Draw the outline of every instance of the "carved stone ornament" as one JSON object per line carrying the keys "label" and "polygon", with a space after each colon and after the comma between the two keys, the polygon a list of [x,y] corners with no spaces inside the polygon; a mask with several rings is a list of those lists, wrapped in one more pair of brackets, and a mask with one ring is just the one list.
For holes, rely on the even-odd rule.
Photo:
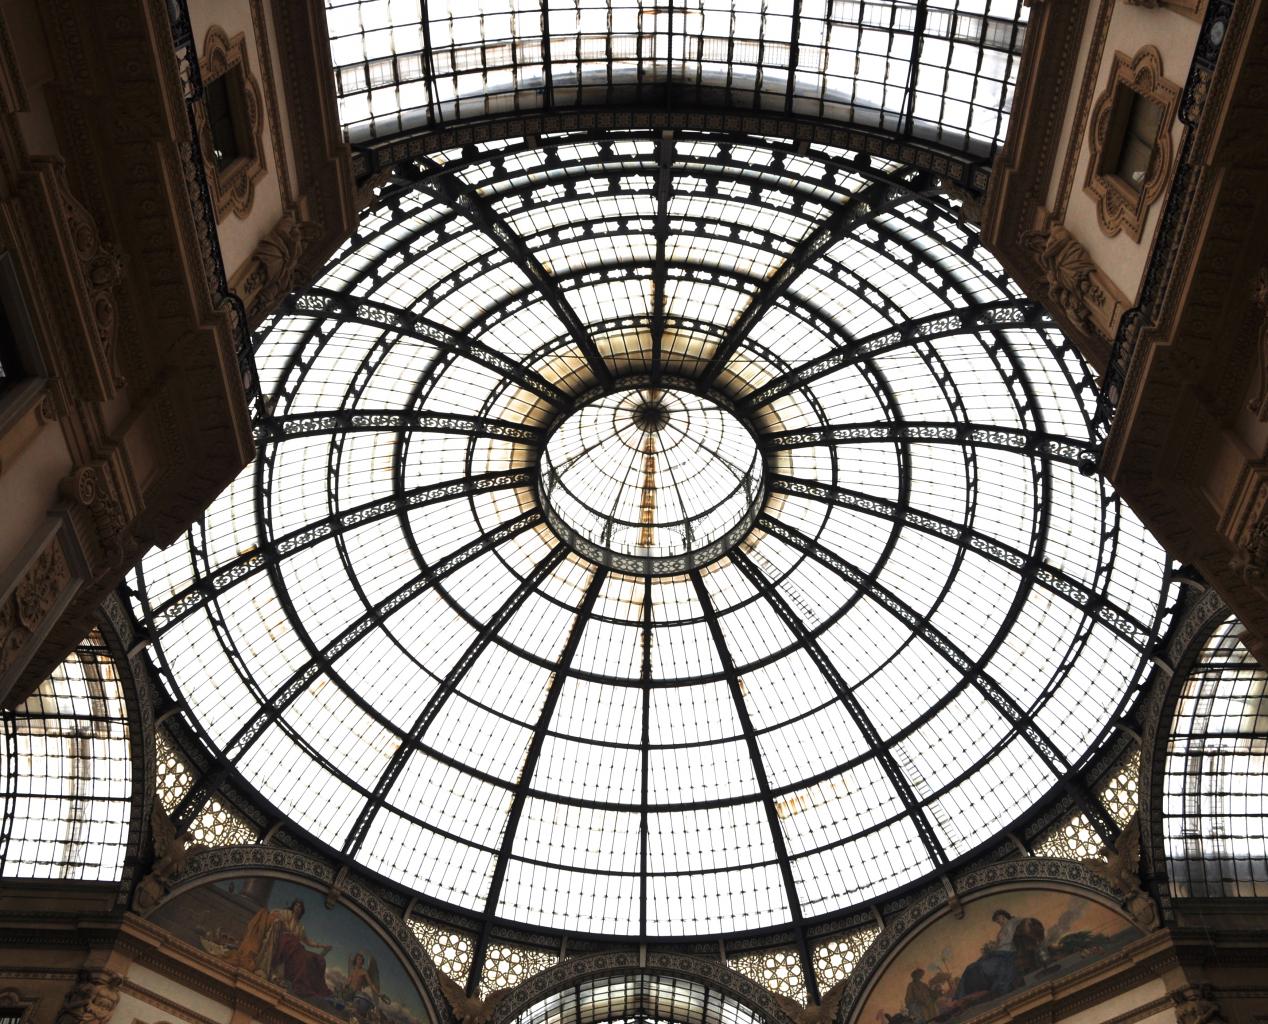
{"label": "carved stone ornament", "polygon": [[1212,986],[1208,984],[1193,984],[1169,993],[1175,1008],[1177,1024],[1228,1024],[1215,998]]}
{"label": "carved stone ornament", "polygon": [[94,218],[72,193],[63,166],[59,165],[52,176],[82,283],[90,334],[81,344],[66,346],[75,363],[76,390],[80,397],[99,400],[107,399],[126,383],[119,367],[117,346],[118,312],[116,290],[123,279],[124,264],[120,249],[112,243],[103,240]]}
{"label": "carved stone ornament", "polygon": [[60,482],[60,491],[63,497],[79,508],[86,510],[98,548],[97,556],[91,560],[102,564],[94,566],[94,570],[119,565],[126,555],[130,541],[127,531],[129,520],[114,484],[112,471],[103,461],[79,466]]}
{"label": "carved stone ornament", "polygon": [[34,1007],[36,1000],[24,997],[16,988],[2,988],[0,992],[0,1011],[4,1011],[1,1015],[14,1019],[20,1024],[25,1024],[31,1011]]}
{"label": "carved stone ornament", "polygon": [[939,179],[939,190],[951,200],[960,202],[959,214],[960,220],[968,225],[981,226],[983,197],[946,179]]}
{"label": "carved stone ornament", "polygon": [[32,638],[52,609],[70,581],[71,573],[60,544],[54,538],[37,557],[18,582],[12,593],[0,605],[0,675],[6,673],[16,660],[18,654]]}
{"label": "carved stone ornament", "polygon": [[1268,511],[1268,484],[1261,483],[1250,502],[1243,523],[1241,535],[1237,539],[1238,552],[1230,561],[1230,568],[1241,575],[1244,581],[1250,586],[1263,587],[1268,579]]}
{"label": "carved stone ornament", "polygon": [[[1140,241],[1148,209],[1160,198],[1171,175],[1175,156],[1170,130],[1176,119],[1181,87],[1163,77],[1161,55],[1153,45],[1145,45],[1132,57],[1117,51],[1111,64],[1107,86],[1094,105],[1089,130],[1090,155],[1084,190],[1096,200],[1098,222],[1102,230],[1111,237],[1125,231],[1133,241]],[[1146,177],[1135,187],[1121,180],[1107,165],[1117,160],[1122,144],[1122,134],[1130,111],[1122,109],[1122,104],[1134,97],[1143,97],[1161,106],[1160,125]]]}
{"label": "carved stone ornament", "polygon": [[1141,848],[1139,814],[1133,817],[1119,835],[1112,849],[1107,850],[1105,862],[1095,859],[1086,859],[1082,862],[1093,874],[1097,875],[1116,889],[1120,895],[1121,905],[1136,925],[1146,932],[1156,930],[1161,924],[1157,906],[1152,898],[1142,889],[1140,875]]}
{"label": "carved stone ornament", "polygon": [[254,324],[262,321],[297,284],[301,269],[301,261],[306,245],[320,233],[318,226],[310,222],[298,220],[293,214],[288,213],[281,218],[271,233],[259,242],[247,275],[234,289],[243,299],[247,307],[249,321]]}
{"label": "carved stone ornament", "polygon": [[85,969],[80,971],[77,981],[68,994],[56,1018],[56,1024],[108,1024],[113,1012],[119,1001],[123,978],[115,972],[103,969]]}
{"label": "carved stone ornament", "polygon": [[1253,285],[1252,296],[1254,306],[1257,312],[1258,324],[1256,334],[1257,360],[1259,368],[1259,386],[1254,396],[1248,404],[1249,408],[1256,413],[1261,421],[1268,420],[1268,266],[1260,267]]}
{"label": "carved stone ornament", "polygon": [[492,992],[484,999],[468,996],[459,985],[442,972],[437,972],[437,977],[442,991],[453,1012],[455,1019],[461,1024],[489,1024],[499,1004],[510,994],[510,990],[503,989]]}
{"label": "carved stone ornament", "polygon": [[227,74],[240,74],[243,105],[250,151],[223,168],[216,166],[211,128],[205,102],[198,104],[196,110],[199,137],[209,185],[218,221],[231,211],[239,218],[245,218],[253,206],[256,182],[265,174],[263,138],[264,108],[260,86],[250,70],[245,34],[241,32],[230,38],[222,27],[212,25],[205,38],[200,68],[204,90],[211,83]]}
{"label": "carved stone ornament", "polygon": [[191,835],[189,829],[178,834],[174,823],[156,798],[151,815],[151,837],[154,859],[150,872],[139,881],[133,895],[132,909],[139,914],[146,914],[157,906],[170,889],[172,877],[184,870],[190,857],[207,848],[201,844],[190,843]]}
{"label": "carved stone ornament", "polygon": [[1092,308],[1104,305],[1105,295],[1095,280],[1097,268],[1084,246],[1061,224],[1053,222],[1046,231],[1029,232],[1022,241],[1033,252],[1046,281],[1052,301],[1084,332],[1093,333],[1097,330]]}

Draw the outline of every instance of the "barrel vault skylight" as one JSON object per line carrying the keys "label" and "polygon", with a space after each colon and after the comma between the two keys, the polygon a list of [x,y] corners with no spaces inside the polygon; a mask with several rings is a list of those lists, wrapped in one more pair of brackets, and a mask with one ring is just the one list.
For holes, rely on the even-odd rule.
{"label": "barrel vault skylight", "polygon": [[1005,137],[1025,31],[1026,7],[1018,0],[672,0],[326,0],[342,123],[353,143],[461,119],[581,105],[666,104],[785,112],[911,136],[961,151],[990,156]]}
{"label": "barrel vault skylight", "polygon": [[1158,620],[1165,557],[1093,468],[1094,382],[1070,343],[1004,273],[924,172],[846,151],[686,132],[556,136],[468,146],[395,167],[349,242],[313,284],[295,293],[259,332],[256,356],[263,395],[256,460],[181,541],[147,556],[135,582],[163,678],[229,777],[332,854],[345,857],[466,918],[614,937],[712,936],[803,925],[860,907],[973,853],[1075,776],[1135,695]]}

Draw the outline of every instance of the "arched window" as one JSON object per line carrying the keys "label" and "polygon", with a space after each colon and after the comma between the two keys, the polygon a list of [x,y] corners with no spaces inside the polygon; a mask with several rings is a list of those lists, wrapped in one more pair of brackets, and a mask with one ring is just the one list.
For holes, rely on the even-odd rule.
{"label": "arched window", "polygon": [[1204,647],[1179,696],[1170,736],[1164,782],[1164,823],[1171,893],[1178,897],[1268,896],[1268,674],[1238,640],[1241,625],[1232,617],[1218,626]]}
{"label": "arched window", "polygon": [[0,833],[0,873],[3,877],[113,881],[121,877],[131,816],[132,776],[131,747],[125,702],[118,673],[99,631],[95,630],[20,706],[3,711],[3,757],[0,761],[0,797],[4,825]]}

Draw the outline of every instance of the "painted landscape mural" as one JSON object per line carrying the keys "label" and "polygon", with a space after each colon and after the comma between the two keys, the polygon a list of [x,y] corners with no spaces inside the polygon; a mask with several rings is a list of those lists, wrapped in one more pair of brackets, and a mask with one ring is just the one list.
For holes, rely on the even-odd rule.
{"label": "painted landscape mural", "polygon": [[429,1020],[415,985],[398,957],[362,919],[344,906],[326,907],[322,893],[300,884],[260,875],[203,885],[173,898],[154,912],[151,920],[230,966],[245,970],[353,1024],[428,1024]]}
{"label": "painted landscape mural", "polygon": [[1095,961],[1143,934],[1119,913],[1096,902],[1067,893],[1028,888],[980,898],[965,904],[964,918],[947,915],[938,919],[901,949],[869,993],[857,1020],[862,1024],[955,1024],[994,1002],[1037,983],[1049,981]]}

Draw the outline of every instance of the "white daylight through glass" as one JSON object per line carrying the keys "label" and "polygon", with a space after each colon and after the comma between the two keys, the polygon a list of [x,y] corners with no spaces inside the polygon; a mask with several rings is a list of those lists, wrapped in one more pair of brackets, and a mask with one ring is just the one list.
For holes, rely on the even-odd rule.
{"label": "white daylight through glass", "polygon": [[554,430],[542,453],[539,474],[541,504],[553,529],[587,557],[623,571],[678,572],[714,561],[750,531],[761,497],[762,476],[761,455],[752,434],[735,414],[706,398],[673,389],[648,386],[604,396],[571,414]]}
{"label": "white daylight through glass", "polygon": [[682,129],[566,133],[474,143],[398,162],[380,176],[356,232],[313,282],[293,293],[257,332],[257,458],[180,541],[147,555],[133,582],[162,682],[226,779],[310,848],[375,873],[439,913],[553,934],[680,939],[782,929],[840,918],[975,855],[1067,792],[1138,695],[1163,608],[1164,554],[1094,469],[1096,381],[1071,344],[985,250],[931,171],[845,149]]}

